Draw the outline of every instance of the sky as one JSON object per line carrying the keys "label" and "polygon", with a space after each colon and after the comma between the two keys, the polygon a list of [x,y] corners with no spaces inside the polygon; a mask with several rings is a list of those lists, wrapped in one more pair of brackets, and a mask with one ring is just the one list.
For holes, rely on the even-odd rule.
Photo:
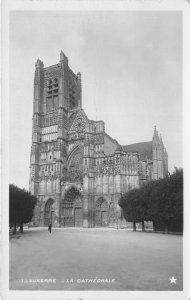
{"label": "sky", "polygon": [[82,75],[82,106],[88,117],[93,120],[104,120],[106,132],[123,145],[152,140],[154,125],[161,135],[169,156],[169,171],[173,172],[174,166],[182,167],[182,17],[180,12],[138,11],[25,11],[13,11],[10,16],[10,89],[9,112],[10,126],[9,130],[10,144],[10,168],[9,172],[10,182],[15,184],[22,188],[29,189],[29,170],[32,133],[33,97],[33,87],[35,63],[39,57],[43,62],[45,67],[58,63],[61,49],[68,58],[70,68],[76,73],[80,71]]}

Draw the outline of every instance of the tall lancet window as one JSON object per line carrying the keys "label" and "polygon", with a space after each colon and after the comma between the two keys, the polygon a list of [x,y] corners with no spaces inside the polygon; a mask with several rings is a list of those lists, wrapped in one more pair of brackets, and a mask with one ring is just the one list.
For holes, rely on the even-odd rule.
{"label": "tall lancet window", "polygon": [[58,90],[59,92],[58,79],[56,78],[52,79],[49,79],[47,87],[46,104],[46,111],[49,112],[56,110],[58,107]]}

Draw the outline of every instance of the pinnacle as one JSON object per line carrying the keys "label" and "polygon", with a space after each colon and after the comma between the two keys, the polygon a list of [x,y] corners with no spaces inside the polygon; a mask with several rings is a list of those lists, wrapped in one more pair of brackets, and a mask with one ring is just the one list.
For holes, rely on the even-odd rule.
{"label": "pinnacle", "polygon": [[155,124],[154,129],[154,135],[152,136],[157,137],[158,137],[158,132]]}
{"label": "pinnacle", "polygon": [[60,56],[60,61],[65,61],[68,65],[68,59],[66,55],[64,54],[62,50],[61,49]]}

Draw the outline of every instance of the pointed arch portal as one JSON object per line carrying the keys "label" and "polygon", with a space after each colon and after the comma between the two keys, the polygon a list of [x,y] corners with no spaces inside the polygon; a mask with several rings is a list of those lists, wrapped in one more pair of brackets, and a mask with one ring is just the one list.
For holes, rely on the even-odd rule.
{"label": "pointed arch portal", "polygon": [[47,226],[51,223],[51,224],[53,223],[53,219],[54,211],[53,207],[52,207],[54,202],[53,199],[48,199],[45,205],[45,210],[44,221],[44,225]]}
{"label": "pointed arch portal", "polygon": [[83,222],[82,203],[82,197],[80,192],[74,187],[72,187],[72,188],[68,190],[62,202],[61,216],[62,222],[62,226],[65,227],[81,227],[83,226]]}

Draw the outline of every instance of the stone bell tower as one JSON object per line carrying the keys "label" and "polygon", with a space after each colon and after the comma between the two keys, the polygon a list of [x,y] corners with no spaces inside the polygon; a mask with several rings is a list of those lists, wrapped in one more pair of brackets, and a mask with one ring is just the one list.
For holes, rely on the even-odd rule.
{"label": "stone bell tower", "polygon": [[59,211],[61,191],[60,181],[64,174],[64,170],[67,170],[67,153],[66,144],[68,121],[68,117],[69,113],[80,108],[81,108],[81,75],[79,72],[76,76],[68,65],[68,58],[61,50],[59,63],[45,68],[42,61],[38,59],[35,65],[34,90],[33,109],[33,117],[32,140],[30,164],[30,180],[29,184],[31,193],[38,196],[39,203],[36,209],[35,218],[38,219],[38,223],[42,223],[42,211],[44,211],[44,205],[48,198],[53,205],[53,209],[51,203],[50,208],[53,212],[52,215],[55,221],[59,222]]}

